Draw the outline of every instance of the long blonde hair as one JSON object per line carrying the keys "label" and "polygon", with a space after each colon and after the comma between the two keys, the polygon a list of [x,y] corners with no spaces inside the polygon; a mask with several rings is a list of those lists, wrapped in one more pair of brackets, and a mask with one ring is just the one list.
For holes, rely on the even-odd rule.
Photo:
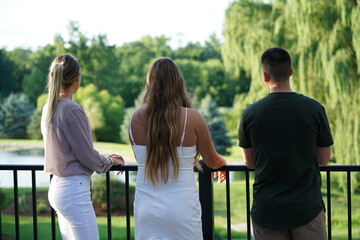
{"label": "long blonde hair", "polygon": [[80,71],[80,64],[76,58],[68,54],[64,54],[56,57],[53,61],[49,69],[47,91],[48,89],[48,96],[47,100],[48,106],[46,120],[47,123],[50,124],[52,123],[52,119],[58,102],[61,88],[68,89],[78,78],[78,74]]}
{"label": "long blonde hair", "polygon": [[147,76],[147,86],[144,98],[144,103],[147,108],[147,137],[146,141],[147,151],[147,157],[145,167],[145,174],[155,186],[159,183],[158,172],[160,168],[161,180],[166,184],[169,176],[169,159],[172,160],[174,171],[174,178],[178,177],[179,169],[179,161],[177,151],[181,137],[181,131],[178,125],[179,123],[180,107],[191,107],[191,100],[186,90],[184,80],[180,70],[176,64],[169,58],[162,57],[156,60],[149,69]]}

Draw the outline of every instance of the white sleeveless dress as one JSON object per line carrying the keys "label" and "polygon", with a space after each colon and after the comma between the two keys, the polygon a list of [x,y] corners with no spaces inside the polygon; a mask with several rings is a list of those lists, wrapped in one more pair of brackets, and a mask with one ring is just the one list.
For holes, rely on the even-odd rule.
{"label": "white sleeveless dress", "polygon": [[193,169],[194,158],[197,152],[196,146],[188,147],[183,147],[182,144],[185,134],[187,115],[187,107],[186,112],[184,128],[181,141],[181,145],[177,149],[180,165],[178,178],[173,180],[173,169],[171,161],[169,167],[169,179],[165,185],[161,180],[158,185],[154,186],[149,179],[145,178],[146,146],[138,145],[134,141],[131,128],[131,120],[130,123],[130,136],[134,144],[133,149],[138,165],[134,206],[135,230],[135,240],[203,240],[202,234],[201,211],[198,192]]}

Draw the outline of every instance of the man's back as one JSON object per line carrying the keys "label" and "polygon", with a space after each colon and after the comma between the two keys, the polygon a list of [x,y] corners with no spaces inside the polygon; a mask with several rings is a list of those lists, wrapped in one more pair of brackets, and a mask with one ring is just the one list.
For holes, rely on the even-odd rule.
{"label": "man's back", "polygon": [[244,148],[253,148],[254,153],[255,167],[254,200],[252,210],[252,218],[259,226],[270,228],[290,228],[300,226],[308,222],[316,216],[324,207],[321,196],[321,180],[316,157],[316,148],[331,145],[332,140],[325,110],[317,101],[293,92],[275,92],[248,107],[244,111],[239,130],[239,145]]}

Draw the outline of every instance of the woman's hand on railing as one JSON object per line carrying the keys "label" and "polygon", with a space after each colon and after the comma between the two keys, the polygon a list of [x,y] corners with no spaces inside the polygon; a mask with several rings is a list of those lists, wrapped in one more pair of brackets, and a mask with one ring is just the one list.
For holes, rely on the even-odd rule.
{"label": "woman's hand on railing", "polygon": [[[123,157],[121,155],[117,154],[109,154],[111,155],[107,155],[106,157],[110,157],[111,158],[113,162],[113,166],[124,165],[125,165],[125,161]],[[117,175],[123,172],[124,171],[115,171],[115,175]]]}
{"label": "woman's hand on railing", "polygon": [[226,171],[217,171],[215,172],[214,173],[214,178],[218,178],[217,182],[220,184],[221,183],[226,179]]}

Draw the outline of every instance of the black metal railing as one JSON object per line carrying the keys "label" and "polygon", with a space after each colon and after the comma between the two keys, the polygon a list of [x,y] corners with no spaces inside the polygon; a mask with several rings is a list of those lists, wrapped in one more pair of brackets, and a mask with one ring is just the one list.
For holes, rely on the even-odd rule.
{"label": "black metal railing", "polygon": [[[202,173],[199,172],[199,194],[202,210],[202,222],[204,239],[214,239],[215,232],[214,219],[214,205],[212,172],[215,171],[204,166]],[[18,188],[18,171],[31,171],[33,220],[33,239],[38,239],[38,233],[36,203],[37,196],[36,193],[36,171],[43,171],[43,165],[0,165],[0,171],[9,170],[13,172],[14,194],[14,217],[15,239],[20,240]],[[321,166],[320,169],[322,172],[326,172],[326,187],[327,205],[328,239],[332,240],[331,213],[331,172],[346,172],[347,186],[346,190],[347,198],[348,232],[348,239],[352,239],[352,212],[351,189],[351,172],[360,172],[360,166]],[[232,239],[231,228],[231,215],[230,208],[231,204],[230,189],[231,185],[230,172],[245,172],[246,198],[247,239],[251,240],[250,205],[250,176],[249,172],[252,172],[245,165],[228,165],[220,169],[227,172],[226,190],[226,203],[227,233],[227,239]],[[124,171],[125,175],[126,211],[126,231],[127,239],[132,239],[130,219],[131,218],[130,207],[129,189],[130,185],[129,174],[137,171],[137,165],[127,165],[123,166],[112,167],[110,171]],[[108,171],[106,175],[107,203],[107,238],[112,240],[110,189],[110,175]],[[52,239],[56,240],[56,228],[55,213],[53,209],[51,211],[51,223]],[[3,233],[2,230],[1,213],[0,211],[0,237]]]}

